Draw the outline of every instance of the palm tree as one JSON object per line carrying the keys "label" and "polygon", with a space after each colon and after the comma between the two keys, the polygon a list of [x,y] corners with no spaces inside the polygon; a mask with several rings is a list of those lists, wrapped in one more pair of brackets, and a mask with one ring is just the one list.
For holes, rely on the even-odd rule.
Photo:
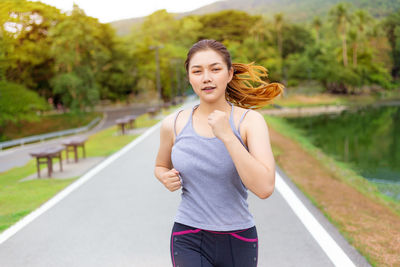
{"label": "palm tree", "polygon": [[366,40],[365,39],[366,29],[372,19],[372,18],[369,13],[363,10],[358,10],[354,13],[355,21],[354,19],[355,33],[355,40],[353,44],[353,65],[357,67],[357,62],[358,44],[361,38],[362,41]]}
{"label": "palm tree", "polygon": [[353,27],[349,30],[348,35],[351,46],[353,54],[353,66],[356,67],[357,65],[357,55],[358,45],[359,35],[357,27]]}
{"label": "palm tree", "polygon": [[347,33],[347,25],[350,21],[348,9],[348,5],[347,5],[343,3],[340,3],[334,7],[330,10],[329,14],[342,40],[342,47],[343,63],[346,68],[348,64],[347,55],[347,45],[346,41]]}
{"label": "palm tree", "polygon": [[315,17],[314,18],[314,19],[312,23],[312,25],[314,28],[316,32],[316,41],[318,45],[319,42],[319,32],[320,28],[322,25],[322,23],[319,17],[317,16]]}
{"label": "palm tree", "polygon": [[249,33],[252,35],[257,42],[264,42],[264,38],[266,30],[266,24],[263,18],[259,18],[255,23],[250,29]]}
{"label": "palm tree", "polygon": [[274,22],[277,35],[277,40],[278,50],[282,59],[283,56],[283,49],[282,32],[283,19],[283,15],[282,13],[278,13],[274,15]]}
{"label": "palm tree", "polygon": [[397,80],[400,76],[400,48],[399,50],[400,42],[400,11],[398,11],[391,14],[385,19],[384,26],[385,31],[392,50],[391,55],[393,62],[392,72],[392,76]]}

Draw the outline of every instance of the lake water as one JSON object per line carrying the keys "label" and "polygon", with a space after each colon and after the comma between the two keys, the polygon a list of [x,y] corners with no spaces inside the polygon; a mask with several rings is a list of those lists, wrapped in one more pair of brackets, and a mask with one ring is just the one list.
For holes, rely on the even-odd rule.
{"label": "lake water", "polygon": [[305,135],[310,138],[313,144],[321,149],[326,153],[338,160],[349,163],[359,174],[377,185],[380,190],[385,194],[400,201],[400,106],[386,106],[378,107],[369,106],[345,111],[340,114],[330,115],[320,115],[311,117],[291,118],[285,118],[289,123],[302,130]]}

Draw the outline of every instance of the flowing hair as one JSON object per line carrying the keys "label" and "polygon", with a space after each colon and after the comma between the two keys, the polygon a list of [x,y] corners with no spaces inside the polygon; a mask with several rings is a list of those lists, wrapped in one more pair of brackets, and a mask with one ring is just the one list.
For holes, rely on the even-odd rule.
{"label": "flowing hair", "polygon": [[224,45],[217,41],[204,39],[194,44],[189,51],[185,63],[185,68],[188,74],[188,69],[190,61],[194,54],[200,51],[211,49],[221,55],[228,67],[228,71],[232,66],[234,71],[232,80],[228,83],[225,96],[226,100],[236,105],[237,106],[249,109],[258,109],[270,104],[273,99],[280,94],[283,93],[284,86],[279,83],[270,83],[266,81],[268,74],[267,69],[262,66],[254,65],[254,62],[249,64],[237,63],[232,63],[231,60],[230,54]]}

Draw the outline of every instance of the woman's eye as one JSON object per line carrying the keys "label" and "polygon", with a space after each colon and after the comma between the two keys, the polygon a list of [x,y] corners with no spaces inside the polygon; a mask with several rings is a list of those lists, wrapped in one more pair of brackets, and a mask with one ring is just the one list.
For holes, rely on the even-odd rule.
{"label": "woman's eye", "polygon": [[212,70],[214,71],[219,71],[220,69],[219,68],[215,68],[215,69]]}
{"label": "woman's eye", "polygon": [[193,73],[200,73],[200,71],[198,69],[197,71],[193,71]]}

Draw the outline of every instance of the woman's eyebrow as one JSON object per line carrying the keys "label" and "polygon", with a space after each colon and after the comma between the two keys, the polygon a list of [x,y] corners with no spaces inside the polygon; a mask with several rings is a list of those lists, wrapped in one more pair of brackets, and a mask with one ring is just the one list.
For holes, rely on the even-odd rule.
{"label": "woman's eyebrow", "polygon": [[[211,64],[208,66],[212,66],[211,67],[222,63],[219,62],[216,62]],[[190,68],[192,69],[193,68],[197,68],[195,67],[200,68],[203,66],[199,65],[194,65]]]}

